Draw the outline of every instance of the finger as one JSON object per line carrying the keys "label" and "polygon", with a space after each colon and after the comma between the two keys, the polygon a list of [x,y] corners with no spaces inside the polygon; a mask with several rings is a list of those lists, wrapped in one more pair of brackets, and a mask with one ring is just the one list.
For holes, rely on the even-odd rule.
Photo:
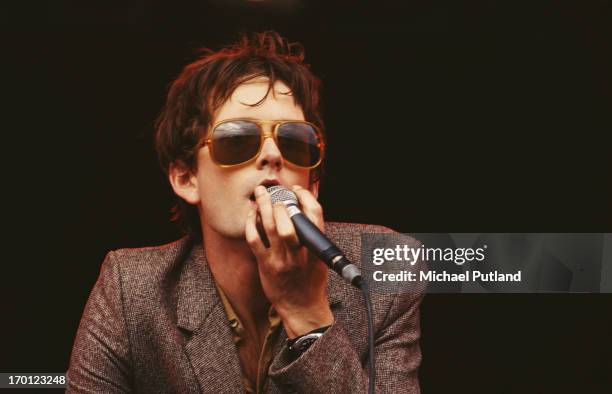
{"label": "finger", "polygon": [[257,213],[255,209],[251,209],[248,214],[245,227],[245,236],[247,243],[250,247],[255,255],[258,257],[265,253],[266,248],[262,240],[259,235],[256,224]]}
{"label": "finger", "polygon": [[259,236],[265,247],[266,248],[270,248],[270,243],[268,239],[262,223],[261,216],[256,212],[256,228],[258,232]]}
{"label": "finger", "polygon": [[256,202],[257,202],[262,223],[265,233],[271,246],[275,246],[278,241],[277,231],[270,196],[266,189],[262,186],[257,186],[255,189]]}
{"label": "finger", "polygon": [[293,186],[293,190],[297,197],[303,212],[306,216],[309,219],[322,231],[324,231],[324,223],[322,207],[313,195],[306,189],[298,185]]}
{"label": "finger", "polygon": [[276,225],[276,229],[279,239],[283,240],[290,248],[295,249],[299,248],[300,244],[299,239],[296,233],[295,228],[290,218],[285,206],[282,202],[278,202],[273,205],[274,217]]}

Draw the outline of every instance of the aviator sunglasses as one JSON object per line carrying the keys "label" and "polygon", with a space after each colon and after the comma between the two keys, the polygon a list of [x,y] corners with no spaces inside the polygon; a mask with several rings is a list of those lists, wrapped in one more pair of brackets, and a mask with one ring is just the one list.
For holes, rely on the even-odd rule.
{"label": "aviator sunglasses", "polygon": [[314,124],[304,121],[265,120],[245,119],[226,119],[213,125],[210,137],[203,142],[209,146],[211,158],[219,166],[226,167],[244,164],[256,158],[260,153],[266,138],[273,138],[284,160],[298,167],[310,169],[317,167],[323,159],[324,145],[321,132]]}

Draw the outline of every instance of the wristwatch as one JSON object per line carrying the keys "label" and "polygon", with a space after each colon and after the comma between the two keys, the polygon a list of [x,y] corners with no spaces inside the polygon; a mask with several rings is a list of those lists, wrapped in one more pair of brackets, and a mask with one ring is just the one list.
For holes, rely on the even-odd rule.
{"label": "wristwatch", "polygon": [[287,340],[289,350],[296,356],[297,356],[303,353],[319,338],[324,335],[322,334],[331,326],[327,326],[316,329],[296,338]]}

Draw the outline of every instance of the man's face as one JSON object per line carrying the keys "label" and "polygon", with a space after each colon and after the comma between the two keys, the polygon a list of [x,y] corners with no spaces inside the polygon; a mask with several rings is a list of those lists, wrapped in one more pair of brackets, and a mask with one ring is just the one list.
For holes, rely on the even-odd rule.
{"label": "man's face", "polygon": [[[309,170],[289,165],[285,162],[273,138],[266,138],[258,157],[246,165],[224,168],[217,165],[211,160],[209,147],[205,146],[198,151],[198,166],[194,181],[197,187],[198,205],[203,231],[213,231],[230,238],[243,238],[246,219],[250,209],[257,206],[252,198],[255,187],[261,184],[277,183],[289,188],[297,184],[316,194],[316,185],[309,185]],[[235,90],[230,98],[217,112],[212,123],[233,118],[247,118],[263,120],[304,120],[303,111],[294,103],[293,96],[286,94],[290,89],[281,82],[277,82],[261,105],[249,106],[258,102],[266,95],[268,88],[268,79],[257,79],[241,85]]]}

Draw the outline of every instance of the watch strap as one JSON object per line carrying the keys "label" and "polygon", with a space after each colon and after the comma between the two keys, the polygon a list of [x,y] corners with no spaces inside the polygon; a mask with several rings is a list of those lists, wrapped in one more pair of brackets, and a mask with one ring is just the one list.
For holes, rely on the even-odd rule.
{"label": "watch strap", "polygon": [[289,351],[295,356],[298,356],[306,351],[317,339],[321,337],[324,333],[330,326],[324,326],[311,331],[307,333],[297,337],[293,339],[288,339],[287,342]]}

